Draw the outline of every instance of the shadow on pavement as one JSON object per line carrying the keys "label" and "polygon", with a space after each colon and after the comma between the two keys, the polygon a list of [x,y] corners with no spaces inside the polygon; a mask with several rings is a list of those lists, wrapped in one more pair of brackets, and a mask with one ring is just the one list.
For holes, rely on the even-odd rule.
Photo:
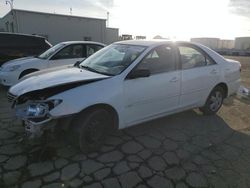
{"label": "shadow on pavement", "polygon": [[[0,174],[2,187],[16,184],[21,185],[33,185],[34,182],[40,186],[61,187],[79,187],[83,185],[87,187],[91,185],[107,187],[133,187],[143,185],[146,187],[177,187],[250,187],[250,136],[250,129],[242,131],[231,129],[235,125],[227,124],[219,115],[211,116],[203,116],[199,111],[193,110],[180,113],[122,130],[109,135],[104,145],[100,151],[95,153],[83,154],[76,148],[71,146],[63,139],[53,139],[48,143],[47,147],[42,147],[41,142],[33,143],[28,147],[21,143],[19,139],[23,132],[20,122],[14,119],[7,111],[7,104],[1,95],[0,127]],[[240,118],[236,116],[235,119]]]}

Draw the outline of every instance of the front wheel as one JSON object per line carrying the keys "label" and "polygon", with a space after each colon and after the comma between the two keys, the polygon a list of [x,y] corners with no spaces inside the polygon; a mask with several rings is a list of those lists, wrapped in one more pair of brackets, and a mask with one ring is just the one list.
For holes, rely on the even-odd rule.
{"label": "front wheel", "polygon": [[210,94],[207,100],[205,105],[201,108],[200,109],[203,113],[205,115],[211,115],[216,114],[221,107],[223,103],[223,101],[225,97],[224,91],[222,87],[218,86],[213,89],[213,90]]}
{"label": "front wheel", "polygon": [[108,111],[107,111],[103,109],[97,109],[83,114],[79,114],[73,122],[74,130],[75,135],[79,144],[81,151],[86,152],[92,152],[98,150],[102,145],[104,141],[105,137],[108,132],[110,127],[112,127],[112,118]]}

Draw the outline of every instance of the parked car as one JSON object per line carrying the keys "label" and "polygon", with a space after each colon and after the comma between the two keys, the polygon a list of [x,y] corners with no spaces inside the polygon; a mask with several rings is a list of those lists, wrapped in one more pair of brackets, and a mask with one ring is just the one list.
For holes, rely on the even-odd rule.
{"label": "parked car", "polygon": [[[236,93],[240,85],[240,73],[241,65],[238,61],[227,60],[212,50],[202,45],[186,42],[138,41],[124,41],[115,43],[104,48],[81,63],[79,68],[75,67],[51,72],[28,78],[9,89],[8,98],[15,110],[17,116],[25,122],[25,128],[31,137],[39,136],[46,130],[56,130],[65,126],[68,136],[77,139],[82,151],[93,151],[100,147],[107,132],[116,129],[120,129],[178,112],[199,107],[202,112],[207,115],[215,114],[220,108],[225,98]],[[60,126],[56,126],[59,121]]]}
{"label": "parked car", "polygon": [[5,86],[11,86],[17,83],[24,76],[33,72],[45,69],[74,64],[78,61],[82,61],[85,58],[91,55],[97,51],[105,46],[104,44],[95,42],[85,41],[71,41],[69,42],[63,42],[56,45],[49,49],[43,53],[35,57],[22,58],[7,62],[1,66],[0,71],[0,83]]}
{"label": "parked car", "polygon": [[35,35],[22,34],[12,33],[0,32],[0,66],[4,63],[11,60],[23,57],[30,56],[38,55],[50,48],[53,46],[43,37]]}

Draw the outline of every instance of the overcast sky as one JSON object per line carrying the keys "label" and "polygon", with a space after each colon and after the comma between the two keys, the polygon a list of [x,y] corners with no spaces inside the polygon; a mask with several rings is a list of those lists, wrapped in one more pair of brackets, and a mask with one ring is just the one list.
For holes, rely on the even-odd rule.
{"label": "overcast sky", "polygon": [[[110,17],[109,26],[120,28],[120,34],[146,35],[149,39],[150,38],[156,35],[184,40],[194,37],[217,37],[225,39],[232,39],[239,36],[250,36],[250,0],[125,0],[43,0],[14,0],[14,8],[63,14],[70,14],[70,6],[73,10],[73,15],[92,17],[105,18],[108,10],[110,13]],[[0,18],[10,10],[9,6],[5,4],[5,0],[0,0]]]}

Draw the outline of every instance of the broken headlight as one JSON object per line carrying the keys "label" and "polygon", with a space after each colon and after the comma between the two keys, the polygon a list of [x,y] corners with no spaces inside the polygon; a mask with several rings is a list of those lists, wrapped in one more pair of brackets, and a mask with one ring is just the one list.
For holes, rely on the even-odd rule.
{"label": "broken headlight", "polygon": [[27,109],[26,110],[26,116],[29,117],[42,117],[46,115],[49,110],[48,104],[41,104],[37,103],[39,104],[32,104],[28,105]]}
{"label": "broken headlight", "polygon": [[49,111],[58,105],[63,101],[61,100],[51,100],[49,101],[37,101],[31,102],[23,106],[24,107],[17,108],[16,112],[17,113],[15,114],[23,119],[35,118],[39,118],[47,116]]}

